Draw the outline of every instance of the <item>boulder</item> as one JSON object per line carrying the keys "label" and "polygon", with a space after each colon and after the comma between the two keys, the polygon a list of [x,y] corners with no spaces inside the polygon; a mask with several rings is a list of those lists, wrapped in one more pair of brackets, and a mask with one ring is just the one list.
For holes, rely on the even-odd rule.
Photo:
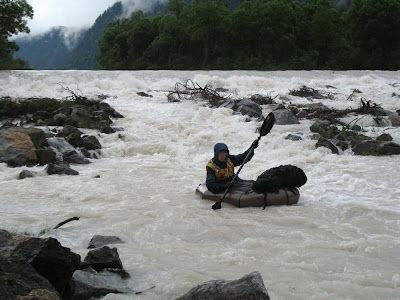
{"label": "boulder", "polygon": [[63,161],[67,163],[76,164],[88,164],[91,162],[87,159],[81,154],[76,151],[71,151],[63,154]]}
{"label": "boulder", "polygon": [[184,295],[178,298],[177,300],[214,300],[218,299],[241,300],[245,299],[260,300],[269,300],[270,298],[264,284],[261,276],[259,272],[254,272],[236,280],[215,280],[204,283],[194,288]]}
{"label": "boulder", "polygon": [[56,161],[56,152],[51,149],[47,148],[43,149],[38,149],[35,151],[37,158],[38,163],[43,166]]}
{"label": "boulder", "polygon": [[44,131],[40,129],[32,127],[12,127],[7,129],[12,132],[18,132],[27,134],[29,136],[35,147],[35,148],[39,148],[47,145],[46,139],[46,135]]}
{"label": "boulder", "polygon": [[27,133],[6,129],[0,129],[0,162],[4,162],[8,164],[8,166],[17,167],[25,165],[32,166],[37,163],[37,157],[35,151],[35,146],[30,137]]}
{"label": "boulder", "polygon": [[108,272],[104,272],[98,273],[92,269],[88,269],[84,270],[77,270],[73,275],[71,282],[71,290],[68,299],[73,300],[88,299],[92,299],[102,297],[110,293],[132,293],[133,291],[125,285],[122,279],[118,275]]}
{"label": "boulder", "polygon": [[74,147],[76,148],[81,147],[84,145],[83,139],[82,139],[80,134],[76,133],[72,133],[65,137],[66,141]]}
{"label": "boulder", "polygon": [[93,236],[89,243],[88,249],[98,248],[106,245],[113,244],[123,243],[123,242],[119,237],[115,236],[107,236],[97,235]]}
{"label": "boulder", "polygon": [[325,147],[331,150],[333,154],[338,154],[339,152],[338,148],[331,142],[327,139],[322,137],[320,137],[316,144],[316,148],[323,147]]}
{"label": "boulder", "polygon": [[59,163],[55,164],[51,163],[45,168],[47,174],[50,175],[58,174],[61,175],[79,175],[79,172],[70,168],[67,164],[63,163]]}
{"label": "boulder", "polygon": [[32,171],[26,170],[24,170],[19,174],[18,179],[23,179],[35,177],[39,174],[37,173]]}
{"label": "boulder", "polygon": [[262,111],[260,105],[248,99],[243,99],[236,103],[234,110],[235,111],[243,115],[249,115],[247,116],[258,118],[262,116]]}
{"label": "boulder", "polygon": [[396,155],[400,154],[400,145],[392,142],[387,143],[383,144],[380,150],[380,154],[385,155]]}
{"label": "boulder", "polygon": [[119,256],[118,252],[116,248],[109,248],[108,246],[105,246],[89,251],[87,255],[84,260],[78,268],[81,269],[92,268],[98,272],[105,268],[116,268],[123,269],[122,263]]}
{"label": "boulder", "polygon": [[65,123],[68,118],[68,116],[66,114],[62,113],[59,113],[55,114],[51,121],[49,125],[57,126],[61,126],[65,124]]}
{"label": "boulder", "polygon": [[87,149],[88,150],[94,150],[101,149],[101,145],[97,138],[94,136],[84,136],[83,139],[83,147]]}
{"label": "boulder", "polygon": [[[18,260],[6,258],[0,254],[0,294],[2,300],[14,300],[21,296],[25,296],[35,289],[47,290],[59,298],[52,298],[54,299],[61,299],[55,289],[49,281],[42,276],[28,263]],[[29,298],[21,298],[24,299],[31,299]],[[38,299],[45,299],[43,298],[35,298]]]}
{"label": "boulder", "polygon": [[274,111],[273,112],[276,120],[274,124],[281,125],[300,124],[299,120],[294,116],[292,112],[286,109],[279,109]]}
{"label": "boulder", "polygon": [[68,282],[79,265],[81,260],[80,255],[71,252],[69,248],[63,247],[56,239],[52,238],[40,239],[42,238],[31,238],[18,244],[10,256],[11,258],[31,265],[38,273],[49,281],[60,294],[62,293]]}

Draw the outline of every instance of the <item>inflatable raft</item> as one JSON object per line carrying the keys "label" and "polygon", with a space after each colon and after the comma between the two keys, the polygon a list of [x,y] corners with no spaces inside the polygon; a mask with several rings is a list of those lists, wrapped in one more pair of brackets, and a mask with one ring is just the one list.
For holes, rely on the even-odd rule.
{"label": "inflatable raft", "polygon": [[[228,192],[224,198],[223,203],[229,203],[238,207],[264,207],[264,193],[258,193],[252,190],[251,187],[254,181],[250,180],[245,180],[239,179]],[[300,195],[298,189],[294,188],[284,188],[277,191],[277,193],[268,193],[266,199],[266,206],[283,205],[290,205],[298,203]],[[208,190],[204,182],[197,187],[196,192],[202,199],[206,199],[216,201],[220,200],[223,195],[223,193],[214,194]]]}

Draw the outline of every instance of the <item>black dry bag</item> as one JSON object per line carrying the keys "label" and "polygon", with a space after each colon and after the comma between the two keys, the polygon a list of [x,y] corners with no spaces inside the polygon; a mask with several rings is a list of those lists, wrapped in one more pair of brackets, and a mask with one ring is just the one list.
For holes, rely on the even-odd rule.
{"label": "black dry bag", "polygon": [[261,174],[253,184],[252,189],[257,192],[262,193],[268,193],[275,192],[282,188],[296,188],[301,186],[305,184],[307,180],[307,176],[305,174],[302,169],[292,165],[280,165],[282,166],[272,168],[267,170]]}

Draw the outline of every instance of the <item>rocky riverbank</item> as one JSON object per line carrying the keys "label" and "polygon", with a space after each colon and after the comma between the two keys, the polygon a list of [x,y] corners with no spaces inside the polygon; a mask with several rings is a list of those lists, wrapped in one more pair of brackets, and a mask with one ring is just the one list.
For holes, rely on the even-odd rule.
{"label": "rocky riverbank", "polygon": [[[21,235],[13,235],[8,231],[0,229],[0,294],[3,300],[32,300],[36,299],[51,300],[82,300],[102,297],[110,293],[123,293],[135,295],[141,294],[156,287],[152,285],[144,291],[136,291],[127,285],[126,280],[131,276],[123,267],[117,248],[108,246],[123,243],[120,238],[113,236],[93,236],[88,245],[89,251],[82,262],[81,256],[64,247],[54,238],[40,238]],[[254,272],[236,280],[218,280],[206,282],[192,289],[178,299],[182,300],[197,299],[242,299],[269,300],[269,296],[259,272]]]}

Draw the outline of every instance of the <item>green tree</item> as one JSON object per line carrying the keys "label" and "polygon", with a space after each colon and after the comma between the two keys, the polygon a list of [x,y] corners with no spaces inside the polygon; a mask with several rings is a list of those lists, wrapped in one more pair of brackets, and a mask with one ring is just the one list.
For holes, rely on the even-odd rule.
{"label": "green tree", "polygon": [[99,53],[97,59],[100,66],[105,69],[112,70],[122,70],[127,69],[128,51],[128,47],[127,43],[129,26],[129,19],[117,19],[108,23],[108,29],[104,33],[99,42]]}
{"label": "green tree", "polygon": [[[191,67],[204,69],[215,68],[219,68],[215,64],[222,55],[226,54],[226,50],[224,47],[230,28],[229,11],[225,5],[218,0],[194,0],[182,10],[181,16],[184,28],[184,32],[190,37],[191,42],[195,44],[198,50],[195,54],[198,58],[196,65]],[[224,62],[219,61],[219,65],[224,65]]]}
{"label": "green tree", "polygon": [[400,0],[353,0],[349,9],[344,15],[345,22],[352,45],[353,50],[352,61],[352,68],[361,69],[383,69],[396,70],[400,68]]}
{"label": "green tree", "polygon": [[20,59],[16,60],[13,59],[13,53],[19,49],[19,48],[15,42],[9,40],[10,37],[21,32],[29,33],[30,31],[27,25],[27,20],[28,18],[32,19],[33,15],[33,10],[26,0],[0,0],[0,69],[9,69],[21,66],[22,68],[26,67],[26,62],[24,62]]}

